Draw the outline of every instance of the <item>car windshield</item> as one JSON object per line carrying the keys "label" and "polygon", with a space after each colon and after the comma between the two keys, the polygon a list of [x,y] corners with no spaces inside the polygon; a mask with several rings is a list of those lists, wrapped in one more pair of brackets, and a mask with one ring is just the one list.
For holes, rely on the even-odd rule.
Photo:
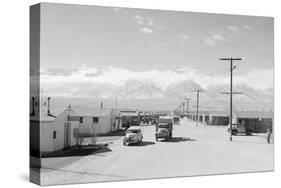
{"label": "car windshield", "polygon": [[160,128],[168,128],[169,127],[168,123],[159,123],[158,126]]}
{"label": "car windshield", "polygon": [[244,125],[240,124],[232,124],[232,127],[235,128],[244,128]]}
{"label": "car windshield", "polygon": [[127,130],[127,133],[133,133],[138,134],[139,132],[139,130]]}

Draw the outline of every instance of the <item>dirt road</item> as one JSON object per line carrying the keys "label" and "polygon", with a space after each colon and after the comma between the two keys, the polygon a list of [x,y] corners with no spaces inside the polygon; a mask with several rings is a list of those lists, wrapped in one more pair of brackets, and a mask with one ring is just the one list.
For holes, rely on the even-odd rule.
{"label": "dirt road", "polygon": [[227,127],[207,126],[200,125],[196,127],[193,122],[187,121],[181,121],[181,124],[174,127],[173,140],[169,142],[156,142],[154,136],[155,130],[155,126],[142,126],[144,137],[143,143],[139,145],[123,146],[122,139],[114,140],[108,147],[106,151],[85,156],[50,158],[43,159],[41,172],[42,174],[41,183],[44,185],[107,181],[117,180],[140,179],[179,176],[187,176],[231,173],[261,171],[269,171],[273,170],[273,144],[267,144],[264,135],[242,136],[234,136],[232,142],[230,142],[226,131]]}

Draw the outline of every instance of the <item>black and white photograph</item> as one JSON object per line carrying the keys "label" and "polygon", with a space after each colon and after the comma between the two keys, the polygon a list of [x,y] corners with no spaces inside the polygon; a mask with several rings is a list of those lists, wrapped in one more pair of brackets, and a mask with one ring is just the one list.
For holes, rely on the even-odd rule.
{"label": "black and white photograph", "polygon": [[42,185],[52,185],[166,178],[260,172],[274,172],[274,18],[261,16],[224,14],[118,7],[47,3],[40,3],[30,6],[30,117],[30,182]]}

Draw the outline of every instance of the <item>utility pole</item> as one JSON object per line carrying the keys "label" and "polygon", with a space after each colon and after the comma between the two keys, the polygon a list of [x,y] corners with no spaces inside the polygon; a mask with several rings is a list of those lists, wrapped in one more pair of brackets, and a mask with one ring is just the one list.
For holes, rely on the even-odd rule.
{"label": "utility pole", "polygon": [[[115,114],[114,123],[115,127],[114,127],[116,130],[116,126],[117,112],[117,97],[116,95],[115,102]],[[117,130],[119,130],[119,118],[118,116],[118,121]]]}
{"label": "utility pole", "polygon": [[198,116],[199,102],[199,96],[200,92],[204,91],[200,89],[196,90],[193,90],[197,92],[197,98],[196,111],[196,126],[198,126]]}
{"label": "utility pole", "polygon": [[234,58],[230,57],[232,58],[220,58],[219,60],[225,61],[229,61],[230,63],[230,116],[229,120],[230,124],[230,141],[232,141],[232,93],[233,77],[233,72],[232,74],[233,70],[237,67],[235,66],[233,66],[233,61],[240,61],[243,59],[241,58]]}
{"label": "utility pole", "polygon": [[116,117],[117,109],[117,97],[116,95],[115,102],[115,115]]}
{"label": "utility pole", "polygon": [[175,110],[177,115],[178,115],[178,106]]}
{"label": "utility pole", "polygon": [[188,113],[189,109],[188,110],[189,106],[189,100],[192,100],[189,98],[184,99],[186,100],[186,106],[187,104],[186,109],[186,113],[188,117]]}
{"label": "utility pole", "polygon": [[[235,95],[235,94],[244,94],[242,92],[234,92],[234,91],[232,91],[232,95]],[[227,95],[231,95],[231,92],[221,92],[221,94],[227,94]],[[230,139],[232,141],[232,135]],[[229,120],[229,124],[230,124],[230,120]],[[232,106],[234,106],[232,105]],[[231,127],[232,128],[232,126]],[[233,100],[232,100],[233,101]],[[232,118],[232,117],[231,117]],[[231,122],[232,122],[232,121]],[[232,129],[231,130],[232,130]],[[232,132],[232,131],[231,131]]]}
{"label": "utility pole", "polygon": [[181,111],[182,105],[181,103],[178,108],[179,116],[181,115]]}
{"label": "utility pole", "polygon": [[184,118],[184,109],[185,103],[183,101],[182,106],[183,116]]}

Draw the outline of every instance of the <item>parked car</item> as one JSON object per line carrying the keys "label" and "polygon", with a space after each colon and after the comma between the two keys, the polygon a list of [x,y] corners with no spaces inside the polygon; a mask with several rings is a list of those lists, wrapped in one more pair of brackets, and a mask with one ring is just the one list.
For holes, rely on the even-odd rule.
{"label": "parked car", "polygon": [[[241,133],[243,134],[250,135],[252,134],[252,130],[249,128],[248,128],[243,124],[232,124],[232,135],[236,135]],[[228,132],[230,132],[230,123],[228,126]]]}
{"label": "parked car", "polygon": [[173,116],[174,125],[175,124],[180,124],[180,120],[179,116]]}
{"label": "parked car", "polygon": [[153,117],[151,123],[151,125],[156,125],[156,122],[157,118]]}
{"label": "parked car", "polygon": [[156,120],[156,131],[155,136],[157,142],[159,138],[162,138],[166,140],[171,140],[172,138],[173,124],[173,118],[170,116],[166,116],[162,117],[158,117],[160,118]]}
{"label": "parked car", "polygon": [[143,139],[143,135],[140,127],[132,126],[131,127],[127,129],[126,134],[123,140],[123,145],[125,145],[133,143],[137,144],[141,143]]}

